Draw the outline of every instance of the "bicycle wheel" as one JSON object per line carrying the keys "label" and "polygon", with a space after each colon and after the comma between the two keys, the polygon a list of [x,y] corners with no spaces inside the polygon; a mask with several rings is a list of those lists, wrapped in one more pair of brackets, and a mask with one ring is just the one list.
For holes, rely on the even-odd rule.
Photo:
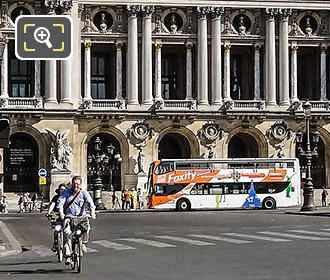
{"label": "bicycle wheel", "polygon": [[81,248],[82,242],[80,237],[77,241],[79,242],[75,244],[75,254],[74,252],[75,258],[75,269],[76,273],[80,273],[82,269],[82,252]]}
{"label": "bicycle wheel", "polygon": [[60,231],[58,231],[57,236],[57,253],[58,261],[61,262],[63,261],[63,234],[62,230]]}

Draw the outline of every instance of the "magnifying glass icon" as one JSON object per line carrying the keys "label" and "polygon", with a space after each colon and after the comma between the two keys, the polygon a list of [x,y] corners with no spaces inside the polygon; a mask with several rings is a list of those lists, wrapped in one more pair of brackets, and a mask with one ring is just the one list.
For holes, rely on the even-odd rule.
{"label": "magnifying glass icon", "polygon": [[34,39],[39,43],[45,43],[49,49],[53,47],[49,39],[50,37],[50,33],[48,29],[44,27],[38,27],[34,32]]}

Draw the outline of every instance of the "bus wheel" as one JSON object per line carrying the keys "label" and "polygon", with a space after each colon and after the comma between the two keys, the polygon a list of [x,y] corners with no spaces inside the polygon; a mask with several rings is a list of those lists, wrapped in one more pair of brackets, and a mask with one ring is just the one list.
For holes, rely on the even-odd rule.
{"label": "bus wheel", "polygon": [[185,211],[189,210],[191,206],[189,200],[185,199],[180,199],[177,203],[177,210],[181,211]]}
{"label": "bus wheel", "polygon": [[263,204],[263,208],[268,210],[272,209],[276,209],[276,203],[275,199],[274,199],[271,197],[266,197],[263,201],[262,206]]}

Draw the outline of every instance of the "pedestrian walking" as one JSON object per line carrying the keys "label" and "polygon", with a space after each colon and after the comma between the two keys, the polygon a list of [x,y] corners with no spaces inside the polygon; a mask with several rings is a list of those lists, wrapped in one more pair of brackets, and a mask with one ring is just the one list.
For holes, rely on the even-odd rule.
{"label": "pedestrian walking", "polygon": [[21,213],[25,212],[23,199],[23,195],[20,195],[18,202],[19,209],[19,213]]}
{"label": "pedestrian walking", "polygon": [[125,187],[124,196],[125,204],[124,202],[125,208],[123,209],[128,210],[131,208],[131,195],[127,187]]}
{"label": "pedestrian walking", "polygon": [[137,192],[134,187],[132,190],[132,207],[133,209],[137,209]]}
{"label": "pedestrian walking", "polygon": [[125,196],[125,188],[123,188],[122,191],[121,196],[122,206],[122,210],[125,210],[126,205]]}
{"label": "pedestrian walking", "polygon": [[327,199],[328,193],[325,187],[324,186],[321,194],[322,203],[322,207],[326,207],[327,205]]}
{"label": "pedestrian walking", "polygon": [[141,188],[138,188],[137,195],[138,205],[138,209],[142,209],[143,205],[143,197],[142,193]]}

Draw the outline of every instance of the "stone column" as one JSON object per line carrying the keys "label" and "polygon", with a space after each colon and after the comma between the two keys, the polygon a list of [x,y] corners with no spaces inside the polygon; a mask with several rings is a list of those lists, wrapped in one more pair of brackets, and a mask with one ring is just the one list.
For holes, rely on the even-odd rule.
{"label": "stone column", "polygon": [[211,94],[212,98],[211,99],[212,105],[222,105],[222,79],[221,66],[222,68],[221,61],[221,17],[224,11],[223,7],[217,7],[212,9],[212,51],[211,64],[212,62],[211,69]]}
{"label": "stone column", "polygon": [[271,106],[273,105],[277,105],[276,100],[276,67],[275,44],[275,18],[274,20],[275,13],[275,9],[266,9],[267,16],[266,27],[266,64],[267,64],[266,68],[267,70],[265,79],[266,89],[266,104]]}
{"label": "stone column", "polygon": [[84,43],[84,48],[85,52],[84,59],[85,57],[84,66],[84,79],[85,91],[84,98],[85,100],[89,100],[92,99],[91,94],[91,47],[92,43],[88,41]]}
{"label": "stone column", "polygon": [[3,54],[1,68],[1,90],[0,97],[3,98],[7,98],[9,97],[8,92],[8,41],[7,39],[3,39],[2,42],[3,45],[4,43],[4,47]]}
{"label": "stone column", "polygon": [[161,69],[161,49],[162,45],[160,41],[157,41],[155,44],[155,100],[162,100],[161,83],[161,74],[162,76]]}
{"label": "stone column", "polygon": [[[73,104],[72,97],[72,65],[73,61],[72,59],[73,55],[71,55],[71,57],[67,59],[63,60],[61,60],[61,96],[60,103],[66,103],[71,105]],[[63,15],[70,15],[72,6],[72,1],[64,1],[59,3],[60,6],[61,4],[61,10],[62,8]]]}
{"label": "stone column", "polygon": [[185,46],[186,48],[186,100],[193,100],[192,93],[192,49],[193,45],[192,42],[187,42]]}
{"label": "stone column", "polygon": [[199,15],[198,24],[198,81],[198,105],[208,105],[208,59],[207,48],[208,44],[207,33],[207,15],[209,11],[208,7],[197,7],[198,17]]}
{"label": "stone column", "polygon": [[298,97],[297,84],[297,57],[298,45],[296,44],[292,44],[291,47],[291,103],[293,103],[299,101]]}
{"label": "stone column", "polygon": [[35,88],[34,98],[41,98],[41,61],[39,60],[35,60],[35,76],[34,80]]}
{"label": "stone column", "polygon": [[49,60],[45,61],[45,87],[46,99],[46,103],[57,103],[57,82],[56,73],[57,69],[56,60]]}
{"label": "stone column", "polygon": [[121,41],[117,41],[116,44],[116,99],[123,99],[122,92],[122,48],[123,44]]}
{"label": "stone column", "polygon": [[[46,102],[45,107],[47,107],[47,105],[53,104],[57,104],[57,61],[55,60],[46,60],[45,63],[45,92]],[[45,1],[44,4],[46,8],[48,16],[49,15],[55,15],[55,10],[58,6],[58,2],[52,1]]]}
{"label": "stone column", "polygon": [[279,76],[280,90],[279,94],[280,98],[280,102],[279,102],[281,106],[286,106],[290,105],[289,86],[289,51],[288,46],[289,48],[288,39],[288,18],[292,13],[291,9],[280,9],[280,26],[279,37],[280,35],[279,42]]}
{"label": "stone column", "polygon": [[142,28],[143,29],[142,36],[142,105],[150,105],[153,103],[152,88],[152,14],[154,11],[154,6],[142,6],[143,15],[143,19]]}
{"label": "stone column", "polygon": [[261,46],[260,44],[256,44],[254,50],[254,70],[255,68],[254,75],[254,98],[255,100],[259,100],[261,99],[260,92],[260,73],[261,75],[260,68],[260,52]]}
{"label": "stone column", "polygon": [[231,46],[229,43],[225,42],[224,45],[224,79],[223,98],[224,102],[231,101],[230,88],[230,50]]}
{"label": "stone column", "polygon": [[72,104],[72,91],[71,87],[72,79],[71,74],[72,76],[72,60],[71,58],[66,60],[61,61],[61,98],[60,103],[67,103]]}
{"label": "stone column", "polygon": [[327,78],[326,61],[326,55],[327,45],[323,45],[322,43],[321,47],[320,68],[320,76],[321,94],[321,99],[322,101],[326,101],[327,99],[327,81],[326,76]]}
{"label": "stone column", "polygon": [[127,58],[127,105],[139,105],[138,96],[138,41],[137,18],[137,14],[140,10],[140,6],[136,5],[128,5],[127,8],[129,14],[128,21],[128,25]]}

